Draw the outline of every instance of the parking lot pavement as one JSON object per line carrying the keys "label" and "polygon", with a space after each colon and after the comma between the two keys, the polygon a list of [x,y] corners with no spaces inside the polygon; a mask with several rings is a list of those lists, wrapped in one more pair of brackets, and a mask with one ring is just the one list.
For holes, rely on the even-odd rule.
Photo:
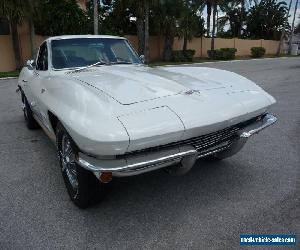
{"label": "parking lot pavement", "polygon": [[187,175],[175,178],[160,171],[139,176],[113,180],[106,188],[106,194],[100,203],[86,210],[77,209],[68,198],[60,172],[54,147],[42,131],[28,131],[25,126],[18,96],[15,92],[17,80],[0,80],[0,249],[54,249],[59,248],[78,249],[244,249],[239,246],[239,234],[297,234],[299,239],[299,217],[300,117],[300,57],[285,59],[256,60],[195,65],[224,69],[236,72],[245,76],[256,82],[276,98],[277,102],[270,110],[278,116],[277,124],[252,138],[239,154],[220,162],[199,161]]}

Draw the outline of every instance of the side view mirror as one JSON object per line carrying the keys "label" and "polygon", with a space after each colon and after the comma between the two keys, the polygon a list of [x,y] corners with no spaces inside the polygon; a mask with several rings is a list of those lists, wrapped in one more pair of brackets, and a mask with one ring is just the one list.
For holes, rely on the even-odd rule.
{"label": "side view mirror", "polygon": [[145,63],[145,56],[144,55],[140,55],[140,57],[139,57],[143,64]]}
{"label": "side view mirror", "polygon": [[28,69],[33,70],[33,69],[35,65],[35,64],[34,60],[27,60],[26,64],[28,68]]}

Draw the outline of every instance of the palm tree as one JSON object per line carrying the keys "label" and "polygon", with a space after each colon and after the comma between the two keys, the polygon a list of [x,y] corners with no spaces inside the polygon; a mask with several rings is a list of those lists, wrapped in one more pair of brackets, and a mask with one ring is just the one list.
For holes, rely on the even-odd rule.
{"label": "palm tree", "polygon": [[150,59],[149,50],[149,21],[150,9],[150,5],[149,0],[144,0],[145,17],[145,21],[144,38],[144,49],[145,63],[148,64]]}
{"label": "palm tree", "polygon": [[257,5],[259,1],[260,0],[234,0],[241,5],[240,19],[241,21],[239,32],[238,38],[239,37],[240,37],[242,32],[243,24],[243,16],[245,16],[245,15],[244,11],[245,13],[246,5],[249,9],[250,7],[251,6],[253,2]]}
{"label": "palm tree", "polygon": [[191,40],[194,36],[199,26],[199,21],[200,17],[197,14],[198,10],[202,12],[205,5],[205,2],[201,0],[196,0],[192,1],[188,0],[184,0],[183,3],[182,12],[180,16],[181,16],[179,20],[179,27],[178,34],[179,38],[183,38],[183,50],[187,50],[187,42]]}
{"label": "palm tree", "polygon": [[[117,16],[120,17],[124,14],[124,10],[129,9],[132,13],[132,17],[133,15],[136,19],[136,23],[138,42],[138,52],[140,55],[145,53],[145,28],[144,24],[145,18],[145,5],[147,0],[135,1],[137,0],[116,0],[114,3],[114,10]],[[149,16],[149,12],[147,15]]]}
{"label": "palm tree", "polygon": [[210,35],[210,22],[211,18],[212,6],[212,0],[208,0],[206,1],[207,15],[207,22],[206,20],[207,28],[207,37],[211,36]]}
{"label": "palm tree", "polygon": [[154,17],[158,25],[159,33],[164,36],[163,59],[166,61],[171,61],[173,52],[172,54],[173,45],[175,37],[178,33],[179,23],[181,16],[183,8],[184,8],[182,0],[159,0],[154,12],[155,16]]}
{"label": "palm tree", "polygon": [[12,36],[12,41],[14,50],[16,66],[17,70],[21,69],[22,63],[21,59],[21,55],[19,43],[18,25],[22,23],[25,18],[28,20],[30,29],[31,55],[34,56],[35,50],[35,35],[34,18],[39,15],[39,11],[37,11],[40,5],[40,0],[2,0],[0,7],[0,15],[8,17],[10,24]]}
{"label": "palm tree", "polygon": [[290,27],[288,22],[286,13],[288,9],[286,5],[287,5],[285,1],[278,2],[275,0],[262,0],[259,4],[252,6],[249,10],[247,18],[247,27],[246,31],[248,37],[254,38],[265,39],[279,39],[281,34],[282,28],[289,29]]}
{"label": "palm tree", "polygon": [[31,51],[31,54],[33,57],[36,51],[35,36],[35,32],[34,19],[38,17],[39,18],[41,18],[41,15],[39,9],[41,5],[41,1],[39,0],[25,0],[25,6],[27,6],[25,15],[29,22],[30,32]]}
{"label": "palm tree", "polygon": [[20,24],[25,16],[26,9],[24,1],[20,0],[2,0],[0,4],[0,16],[7,16],[10,24],[12,36],[12,41],[14,50],[16,67],[17,70],[20,70],[22,65],[20,49],[19,42],[18,29],[17,31],[18,24]]}
{"label": "palm tree", "polygon": [[291,34],[289,42],[289,54],[291,54],[292,46],[292,39],[294,31],[294,27],[296,14],[298,4],[298,0],[296,2],[296,3],[294,11],[293,19],[292,24]]}
{"label": "palm tree", "polygon": [[[276,54],[278,57],[281,51],[282,43],[285,36],[285,25],[283,25],[280,39],[278,47]],[[287,13],[286,14],[286,19],[288,18],[289,14],[291,8],[292,0],[290,0],[290,1]]]}
{"label": "palm tree", "polygon": [[219,29],[223,30],[226,24],[229,23],[229,28],[230,26],[229,33],[230,31],[232,37],[240,37],[243,24],[243,21],[246,20],[245,10],[242,9],[239,2],[235,1],[224,1],[220,6],[221,11],[225,14],[225,15],[218,18],[217,23]]}
{"label": "palm tree", "polygon": [[213,7],[213,25],[212,29],[211,42],[211,50],[214,50],[215,35],[216,23],[216,19],[218,4],[218,0],[216,0],[215,2],[214,0]]}
{"label": "palm tree", "polygon": [[99,31],[98,30],[98,22],[99,22],[98,18],[99,20],[98,15],[98,0],[93,0],[93,15],[94,19],[93,17],[94,30],[94,34],[97,35]]}

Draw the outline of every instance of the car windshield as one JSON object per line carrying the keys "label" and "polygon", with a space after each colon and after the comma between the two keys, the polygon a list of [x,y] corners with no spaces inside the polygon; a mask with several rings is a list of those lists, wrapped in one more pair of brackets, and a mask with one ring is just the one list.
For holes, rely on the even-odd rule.
{"label": "car windshield", "polygon": [[141,62],[136,52],[132,48],[129,44],[127,40],[115,38],[76,38],[72,39],[68,39],[54,40],[51,42],[52,58],[52,64],[54,69],[75,68],[90,66],[98,62],[100,63],[96,65],[102,64],[140,64]]}

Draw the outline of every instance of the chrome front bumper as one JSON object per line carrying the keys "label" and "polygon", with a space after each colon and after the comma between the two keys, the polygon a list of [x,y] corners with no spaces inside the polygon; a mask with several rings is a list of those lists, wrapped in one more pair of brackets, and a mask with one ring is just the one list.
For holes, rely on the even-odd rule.
{"label": "chrome front bumper", "polygon": [[184,157],[194,156],[197,158],[203,157],[221,152],[226,152],[227,155],[232,155],[241,149],[249,137],[257,133],[276,122],[277,118],[270,114],[265,114],[262,119],[254,122],[238,132],[238,138],[233,141],[224,142],[215,146],[199,152],[192,146],[177,146],[156,152],[141,153],[134,155],[130,155],[115,159],[100,159],[80,153],[77,158],[77,163],[84,168],[98,174],[105,172],[111,172],[113,176],[118,176],[118,177],[135,175],[155,170],[179,163]]}

